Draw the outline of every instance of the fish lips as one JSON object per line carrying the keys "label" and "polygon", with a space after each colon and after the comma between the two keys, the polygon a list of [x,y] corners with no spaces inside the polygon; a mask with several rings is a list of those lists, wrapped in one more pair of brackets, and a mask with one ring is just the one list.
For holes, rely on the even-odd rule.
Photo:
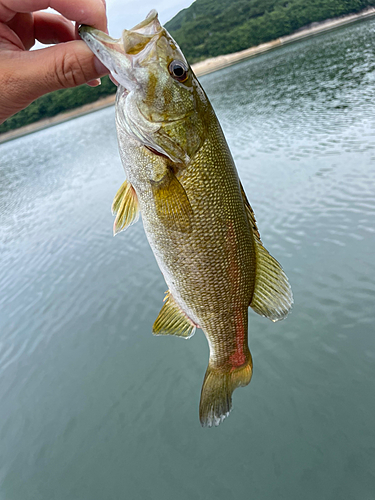
{"label": "fish lips", "polygon": [[89,26],[81,25],[78,30],[80,36],[99,60],[106,66],[115,80],[129,90],[133,90],[138,87],[135,79],[131,77],[132,62],[125,52],[121,39],[114,39],[105,33]]}
{"label": "fish lips", "polygon": [[103,32],[87,25],[81,25],[78,30],[81,37],[96,56],[108,69],[114,79],[129,91],[139,88],[140,84],[135,77],[135,69],[139,67],[142,60],[146,59],[153,46],[152,40],[160,37],[163,31],[163,29],[158,20],[157,13],[154,9],[149,14],[145,20],[130,30],[124,30],[121,38],[115,39]]}

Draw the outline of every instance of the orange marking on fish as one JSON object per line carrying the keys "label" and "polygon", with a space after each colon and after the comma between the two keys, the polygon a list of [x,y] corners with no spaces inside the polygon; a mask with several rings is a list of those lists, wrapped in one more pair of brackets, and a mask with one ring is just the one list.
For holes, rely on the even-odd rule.
{"label": "orange marking on fish", "polygon": [[239,314],[236,318],[235,326],[236,326],[235,340],[236,342],[236,351],[229,357],[229,361],[232,366],[231,371],[245,364],[246,362],[246,356],[244,352],[245,340],[245,335],[243,318]]}
{"label": "orange marking on fish", "polygon": [[[233,221],[227,221],[228,228],[227,231],[227,245],[230,264],[229,268],[230,280],[233,288],[232,293],[235,295],[239,293],[240,289],[240,285],[241,273],[239,265],[239,261],[237,255],[237,248],[236,235]],[[245,364],[246,362],[246,356],[244,352],[245,342],[245,327],[243,318],[239,310],[235,315],[235,339],[236,349],[234,353],[229,357],[229,361],[232,366],[231,371]]]}

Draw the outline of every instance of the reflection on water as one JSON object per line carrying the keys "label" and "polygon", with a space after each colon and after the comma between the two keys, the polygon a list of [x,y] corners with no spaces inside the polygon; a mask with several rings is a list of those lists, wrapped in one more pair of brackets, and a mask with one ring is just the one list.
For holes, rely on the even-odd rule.
{"label": "reflection on water", "polygon": [[229,419],[217,430],[200,429],[197,413],[200,389],[208,357],[207,343],[200,331],[189,341],[152,337],[151,328],[161,306],[165,285],[144,236],[141,222],[112,239],[111,201],[123,179],[114,131],[113,107],[0,146],[0,498],[13,499],[184,499],[231,498],[250,494],[255,499],[372,498],[375,490],[375,436],[373,417],[375,410],[374,260],[375,112],[375,21],[369,21],[269,53],[202,78],[226,133],[246,191],[254,209],[265,245],[282,263],[294,288],[295,306],[287,320],[276,325],[250,312],[249,334],[255,372],[250,386],[234,393],[234,411]]}

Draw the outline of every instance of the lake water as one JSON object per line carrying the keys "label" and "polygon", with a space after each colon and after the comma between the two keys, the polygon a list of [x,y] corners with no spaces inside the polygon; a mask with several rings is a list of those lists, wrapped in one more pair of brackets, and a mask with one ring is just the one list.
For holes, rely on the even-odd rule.
{"label": "lake water", "polygon": [[220,428],[202,429],[198,419],[199,396],[208,358],[208,345],[200,329],[191,340],[152,337],[152,325],[160,309],[166,286],[146,240],[141,221],[113,239],[110,204],[124,177],[117,150],[113,107],[0,145],[0,500],[170,500],[251,498],[255,500],[304,499],[374,500],[375,496],[375,221],[375,21],[369,21],[295,44],[201,78],[222,123],[248,197],[255,212],[264,244],[282,264],[293,286],[295,305],[287,320],[275,324],[249,311],[249,335],[255,373],[250,385],[233,393],[234,410]]}

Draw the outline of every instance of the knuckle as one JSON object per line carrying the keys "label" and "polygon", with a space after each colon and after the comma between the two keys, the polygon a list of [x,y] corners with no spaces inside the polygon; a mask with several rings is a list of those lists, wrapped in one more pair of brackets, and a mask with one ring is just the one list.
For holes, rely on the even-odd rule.
{"label": "knuckle", "polygon": [[72,51],[73,52],[67,52],[63,54],[56,60],[55,69],[55,76],[59,83],[62,88],[74,87],[84,83],[86,81],[85,72],[84,68],[79,58],[76,53]]}

